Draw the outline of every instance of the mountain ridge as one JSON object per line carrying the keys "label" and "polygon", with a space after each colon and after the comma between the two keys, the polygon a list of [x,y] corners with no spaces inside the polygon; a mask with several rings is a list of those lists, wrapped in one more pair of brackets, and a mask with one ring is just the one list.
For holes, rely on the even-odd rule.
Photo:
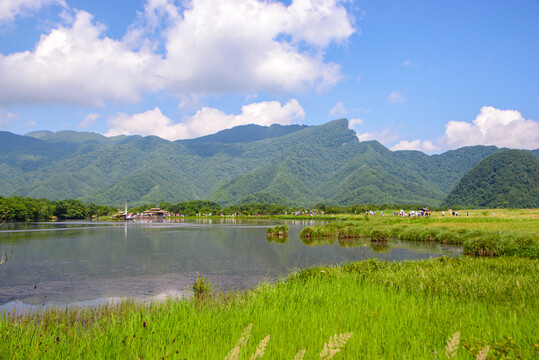
{"label": "mountain ridge", "polygon": [[[24,136],[0,131],[0,195],[42,197],[52,200],[70,198],[107,205],[116,205],[128,200],[130,204],[169,202],[209,199],[224,205],[236,204],[249,199],[282,199],[289,205],[307,205],[323,202],[339,205],[350,205],[354,203],[441,203],[462,177],[482,160],[491,154],[503,150],[493,146],[476,146],[458,149],[435,155],[429,155],[415,151],[391,151],[377,141],[359,141],[354,131],[349,129],[348,120],[338,119],[318,126],[274,125],[267,127],[256,125],[244,125],[195,139],[171,141],[154,136],[120,136],[109,138],[99,134],[67,131],[59,132],[34,132]],[[534,149],[533,154],[539,157],[539,151]]]}

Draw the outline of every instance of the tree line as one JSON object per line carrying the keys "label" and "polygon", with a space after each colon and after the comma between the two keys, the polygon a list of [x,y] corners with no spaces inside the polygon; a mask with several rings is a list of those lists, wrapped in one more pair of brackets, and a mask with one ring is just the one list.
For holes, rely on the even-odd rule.
{"label": "tree line", "polygon": [[94,216],[104,216],[117,212],[116,208],[108,206],[97,205],[92,203],[85,204],[78,200],[70,199],[53,201],[46,199],[35,199],[27,197],[13,197],[5,198],[0,196],[0,215],[4,215],[4,220],[11,221],[49,220],[55,217],[59,219],[84,219]]}
{"label": "tree line", "polygon": [[[311,212],[329,214],[339,214],[362,213],[370,210],[381,211],[388,209],[416,210],[425,207],[425,204],[358,204],[350,206],[339,206],[320,203],[310,207],[300,206],[285,206],[280,204],[250,203],[222,207],[216,202],[201,200],[195,200],[181,202],[174,204],[166,202],[161,202],[158,207],[169,212],[176,214],[187,216],[196,216],[197,214],[228,215],[236,214],[247,215],[279,215],[290,214],[298,212]],[[130,212],[137,213],[157,207],[157,204],[149,204],[130,209]],[[430,207],[431,210],[440,210],[443,208],[434,207]]]}
{"label": "tree line", "polygon": [[[129,209],[129,212],[138,213],[158,207],[171,213],[187,216],[195,216],[199,214],[210,215],[281,215],[302,212],[323,213],[328,214],[363,213],[370,210],[382,211],[388,209],[415,210],[425,206],[424,204],[359,204],[351,206],[338,206],[319,203],[311,207],[285,206],[280,204],[248,203],[223,207],[216,202],[205,200],[182,201],[175,204],[167,202],[161,202],[158,206],[154,204],[148,204]],[[5,198],[0,196],[0,216],[4,215],[4,220],[13,221],[49,220],[55,217],[59,219],[83,219],[95,216],[107,216],[115,213],[119,210],[113,206],[97,205],[93,203],[85,204],[79,200],[71,199],[53,201],[46,199],[35,199],[27,197],[13,197]],[[431,210],[439,210],[442,208],[430,207]]]}

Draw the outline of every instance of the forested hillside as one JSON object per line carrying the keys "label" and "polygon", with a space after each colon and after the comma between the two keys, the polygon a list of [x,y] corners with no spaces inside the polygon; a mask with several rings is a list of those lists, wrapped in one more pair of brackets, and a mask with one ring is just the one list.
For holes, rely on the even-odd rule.
{"label": "forested hillside", "polygon": [[464,176],[458,184],[450,193],[444,203],[451,205],[461,205],[477,207],[496,208],[501,207],[506,208],[510,207],[517,208],[539,208],[539,159],[531,153],[519,150],[506,150],[490,155]]}
{"label": "forested hillside", "polygon": [[71,198],[90,203],[118,206],[127,201],[133,205],[208,199],[225,206],[253,201],[291,205],[312,205],[320,202],[338,205],[348,205],[360,203],[411,203],[440,204],[462,176],[488,156],[500,150],[493,146],[473,146],[430,156],[417,151],[391,151],[376,141],[359,142],[354,131],[350,130],[346,118],[318,126],[276,125],[265,127],[254,125],[241,126],[200,138],[172,142],[153,136],[120,136],[108,138],[98,134],[68,131],[56,132],[36,132],[23,136],[0,131],[0,196],[25,196],[55,200]]}

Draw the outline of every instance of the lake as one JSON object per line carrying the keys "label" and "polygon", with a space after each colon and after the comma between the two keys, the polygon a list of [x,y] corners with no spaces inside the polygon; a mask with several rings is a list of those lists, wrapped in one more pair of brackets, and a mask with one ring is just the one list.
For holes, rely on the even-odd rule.
{"label": "lake", "polygon": [[[164,222],[145,222],[137,221],[120,223],[81,221],[3,224],[0,233],[0,250],[13,249],[13,254],[7,263],[0,266],[0,312],[13,310],[15,306],[22,311],[34,307],[77,305],[91,305],[126,297],[142,300],[153,300],[182,295],[192,287],[198,273],[210,279],[215,288],[222,290],[254,288],[260,281],[275,281],[289,274],[295,269],[316,265],[329,265],[372,258],[392,260],[421,259],[444,255],[455,256],[461,253],[460,248],[438,244],[417,243],[392,240],[387,247],[371,246],[369,241],[341,244],[324,240],[316,246],[306,246],[298,236],[302,228],[319,223],[314,221],[282,220],[194,219],[190,220],[171,220]],[[266,228],[285,223],[289,226],[289,237],[285,243],[266,240]]]}

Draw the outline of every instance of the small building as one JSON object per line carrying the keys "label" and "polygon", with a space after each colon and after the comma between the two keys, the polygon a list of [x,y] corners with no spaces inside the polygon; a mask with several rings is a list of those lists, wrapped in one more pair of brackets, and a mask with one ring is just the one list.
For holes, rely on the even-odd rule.
{"label": "small building", "polygon": [[159,208],[152,208],[149,210],[143,211],[140,215],[140,217],[144,218],[161,219],[165,218],[168,214],[168,211],[163,210]]}

